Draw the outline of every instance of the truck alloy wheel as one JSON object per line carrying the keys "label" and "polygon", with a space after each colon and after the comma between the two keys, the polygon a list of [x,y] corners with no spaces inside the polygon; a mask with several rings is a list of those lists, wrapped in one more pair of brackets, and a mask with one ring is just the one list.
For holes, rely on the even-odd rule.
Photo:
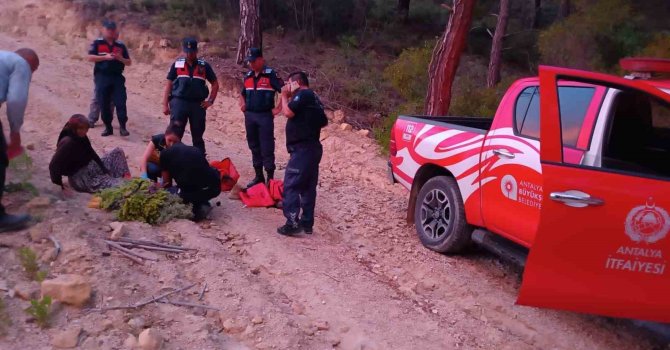
{"label": "truck alloy wheel", "polygon": [[450,223],[450,203],[446,194],[442,189],[432,189],[423,199],[421,206],[420,224],[427,235],[436,240],[447,234]]}
{"label": "truck alloy wheel", "polygon": [[465,249],[471,242],[472,226],[468,225],[465,218],[464,206],[457,182],[452,177],[444,176],[436,176],[427,181],[421,188],[417,197],[417,202],[415,208],[415,216],[417,220],[415,224],[417,233],[423,245],[432,250],[443,253],[458,253]]}

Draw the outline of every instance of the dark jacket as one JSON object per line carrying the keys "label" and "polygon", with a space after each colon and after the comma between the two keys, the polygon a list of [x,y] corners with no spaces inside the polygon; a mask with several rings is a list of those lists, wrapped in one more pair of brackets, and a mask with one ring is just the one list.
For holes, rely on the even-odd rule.
{"label": "dark jacket", "polygon": [[93,148],[88,137],[79,137],[74,132],[67,130],[63,130],[59,136],[56,151],[49,165],[51,180],[54,184],[63,186],[62,176],[71,176],[84,167],[88,165],[91,161],[95,161],[105,173],[108,171],[105,167],[102,161]]}

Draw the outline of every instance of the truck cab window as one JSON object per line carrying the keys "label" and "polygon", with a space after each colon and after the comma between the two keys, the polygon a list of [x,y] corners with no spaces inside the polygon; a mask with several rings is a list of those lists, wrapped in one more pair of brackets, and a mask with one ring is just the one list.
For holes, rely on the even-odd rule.
{"label": "truck cab window", "polygon": [[[561,117],[563,146],[575,148],[577,143],[582,126],[595,92],[595,87],[560,86],[558,89]],[[515,132],[519,135],[535,139],[539,139],[540,135],[540,100],[539,89],[536,87],[528,87],[522,91],[517,100],[515,111]]]}
{"label": "truck cab window", "polygon": [[602,168],[634,172],[654,176],[670,177],[670,106],[639,92],[621,91],[616,95],[605,132],[603,141]]}

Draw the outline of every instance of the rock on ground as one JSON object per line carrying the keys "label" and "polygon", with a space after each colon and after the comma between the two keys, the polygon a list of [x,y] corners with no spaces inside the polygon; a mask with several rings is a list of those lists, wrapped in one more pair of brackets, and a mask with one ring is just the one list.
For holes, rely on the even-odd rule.
{"label": "rock on ground", "polygon": [[76,326],[61,331],[56,334],[52,339],[52,345],[56,348],[74,348],[78,345],[79,339],[82,329],[80,326]]}
{"label": "rock on ground", "polygon": [[124,348],[128,349],[129,350],[133,350],[137,348],[138,346],[138,341],[134,335],[130,334],[128,334],[128,336],[124,342],[123,344]]}
{"label": "rock on ground", "polygon": [[111,222],[109,225],[112,229],[113,230],[110,236],[110,239],[115,241],[119,239],[125,235],[127,230],[124,224],[125,223],[117,222]]}
{"label": "rock on ground", "polygon": [[161,348],[163,343],[163,339],[161,335],[157,330],[152,328],[148,328],[141,332],[138,339],[138,343],[139,347],[143,350],[157,350]]}
{"label": "rock on ground", "polygon": [[42,281],[41,290],[43,296],[49,295],[54,299],[70,305],[78,306],[82,306],[89,300],[91,293],[91,286],[87,279],[82,276],[73,274],[64,274],[53,279]]}
{"label": "rock on ground", "polygon": [[37,295],[40,288],[38,282],[19,282],[14,288],[15,295],[20,298],[28,301],[32,299],[35,299]]}

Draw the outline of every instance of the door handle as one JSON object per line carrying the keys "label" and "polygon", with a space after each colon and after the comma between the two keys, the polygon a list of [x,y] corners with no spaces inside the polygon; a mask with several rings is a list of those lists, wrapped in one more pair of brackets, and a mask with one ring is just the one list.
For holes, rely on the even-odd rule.
{"label": "door handle", "polygon": [[575,207],[598,206],[605,204],[604,200],[598,198],[592,197],[588,194],[580,191],[572,190],[562,192],[553,192],[550,194],[550,198],[555,201],[563,202],[565,204],[569,206]]}
{"label": "door handle", "polygon": [[496,155],[502,158],[512,159],[516,156],[512,153],[504,149],[494,149],[492,152]]}

